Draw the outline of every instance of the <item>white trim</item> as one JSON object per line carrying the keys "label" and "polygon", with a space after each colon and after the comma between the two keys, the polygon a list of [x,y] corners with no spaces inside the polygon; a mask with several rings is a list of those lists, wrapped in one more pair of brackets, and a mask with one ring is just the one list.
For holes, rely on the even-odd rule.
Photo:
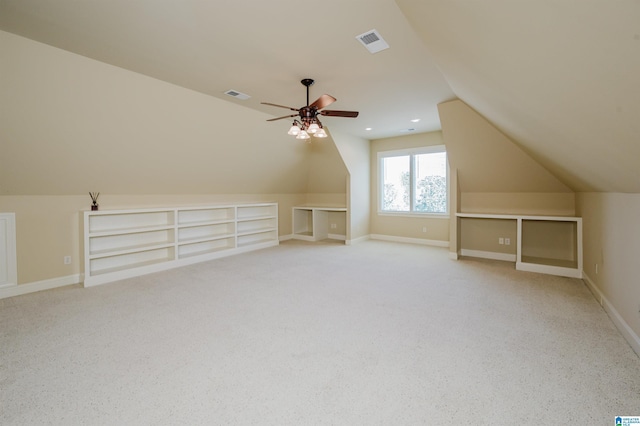
{"label": "white trim", "polygon": [[516,255],[514,254],[485,251],[465,249],[460,249],[460,256],[466,256],[480,258],[495,260],[512,262],[516,262]]}
{"label": "white trim", "polygon": [[342,234],[330,234],[332,233],[328,234],[328,238],[331,239],[344,241],[346,240],[346,236]]}
{"label": "white trim", "polygon": [[221,258],[235,255],[251,251],[279,245],[279,241],[273,241],[269,240],[261,243],[257,243],[246,246],[241,246],[221,251],[214,252],[192,257],[180,258],[145,266],[131,268],[105,274],[99,274],[84,278],[84,287],[90,287],[115,281],[167,270],[202,262]]}
{"label": "white trim", "polygon": [[433,240],[415,238],[392,236],[388,235],[376,234],[371,234],[369,239],[377,240],[381,240],[395,242],[416,244],[449,248],[449,241]]}
{"label": "white trim", "polygon": [[519,219],[530,220],[560,221],[576,222],[578,220],[582,217],[570,216],[557,216],[535,215],[504,214],[494,214],[472,213],[455,213],[456,217],[465,218],[477,218],[490,219],[513,220]]}
{"label": "white trim", "polygon": [[75,274],[67,276],[55,278],[29,283],[0,289],[0,299],[22,295],[39,291],[52,289],[65,286],[77,284],[81,282],[81,274]]}
{"label": "white trim", "polygon": [[[427,218],[439,216],[449,218],[450,214],[450,181],[448,155],[445,144],[433,145],[384,151],[377,151],[377,164],[376,168],[377,178],[377,215],[391,215]],[[415,206],[415,199],[416,195],[414,191],[416,184],[414,157],[418,155],[431,154],[437,154],[444,153],[446,158],[445,172],[446,182],[446,212],[418,212],[414,210]],[[410,156],[410,163],[409,206],[409,211],[402,211],[384,210],[383,207],[384,170],[383,161],[388,158],[399,157],[402,156]]]}
{"label": "white trim", "polygon": [[[495,219],[500,220],[515,220],[517,228],[516,247],[515,261],[517,270],[557,275],[575,278],[582,278],[583,261],[583,257],[582,217],[558,216],[534,216],[495,214],[465,213],[456,213],[457,219],[464,218]],[[538,263],[532,263],[523,261],[523,221],[537,221],[566,222],[572,222],[576,223],[577,264],[575,268],[549,265]],[[461,226],[458,220],[458,228]],[[481,255],[477,257],[487,257]]]}
{"label": "white trim", "polygon": [[566,267],[532,263],[518,261],[516,264],[516,270],[549,274],[568,277],[581,279],[583,277],[581,269]]}
{"label": "white trim", "polygon": [[359,237],[355,239],[349,239],[345,240],[345,244],[347,245],[351,245],[363,242],[368,240],[372,238],[371,237],[370,235],[364,235],[366,236]]}
{"label": "white trim", "polygon": [[404,148],[393,150],[378,151],[377,154],[378,158],[383,157],[393,157],[409,155],[414,155],[436,153],[446,152],[446,144],[440,144],[438,145],[432,145],[422,146],[410,148]]}
{"label": "white trim", "polygon": [[449,258],[453,260],[458,260],[459,258],[459,254],[456,252],[449,252]]}
{"label": "white trim", "polygon": [[583,280],[594,296],[597,302],[601,305],[616,327],[638,356],[640,356],[640,337],[631,328],[614,307],[598,288],[594,282],[590,279],[586,273],[583,273]]}
{"label": "white trim", "polygon": [[450,219],[450,213],[436,213],[414,212],[405,212],[385,211],[379,210],[378,213],[379,216],[400,217],[415,218],[426,219],[424,218],[433,219]]}
{"label": "white trim", "polygon": [[5,254],[6,268],[6,282],[0,281],[0,288],[5,287],[16,286],[18,282],[17,279],[17,263],[16,240],[16,228],[15,213],[11,212],[9,213],[0,213],[0,220],[6,224],[4,233],[6,238],[4,241],[0,241],[4,246],[2,250]]}
{"label": "white trim", "polygon": [[293,234],[289,234],[285,235],[279,236],[279,242],[286,241],[293,239]]}

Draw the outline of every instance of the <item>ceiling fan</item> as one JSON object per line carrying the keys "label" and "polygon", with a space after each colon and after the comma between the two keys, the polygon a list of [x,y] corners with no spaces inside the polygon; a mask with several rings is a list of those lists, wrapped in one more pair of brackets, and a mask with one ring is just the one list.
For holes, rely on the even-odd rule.
{"label": "ceiling fan", "polygon": [[309,102],[309,87],[314,84],[314,79],[304,78],[300,83],[306,87],[307,101],[306,107],[296,108],[265,102],[260,103],[262,104],[289,109],[293,111],[297,111],[297,113],[267,120],[268,121],[274,121],[287,118],[296,117],[300,117],[293,120],[293,124],[287,133],[296,137],[296,139],[309,139],[311,133],[314,137],[323,138],[327,136],[318,117],[318,115],[354,118],[358,116],[359,112],[353,111],[324,110],[324,108],[336,101],[335,97],[325,94],[321,96],[311,104]]}

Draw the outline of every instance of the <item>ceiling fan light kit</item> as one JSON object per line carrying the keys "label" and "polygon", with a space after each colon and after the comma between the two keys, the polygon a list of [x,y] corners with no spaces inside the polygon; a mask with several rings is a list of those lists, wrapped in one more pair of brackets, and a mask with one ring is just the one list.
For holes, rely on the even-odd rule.
{"label": "ceiling fan light kit", "polygon": [[328,136],[321,123],[318,117],[320,115],[340,117],[356,118],[359,113],[355,111],[324,110],[324,108],[337,100],[334,97],[326,94],[321,96],[317,100],[310,104],[309,101],[309,87],[314,83],[313,79],[306,78],[300,81],[306,88],[307,102],[306,106],[299,108],[295,108],[266,102],[262,102],[262,104],[298,111],[298,113],[267,120],[268,121],[274,121],[287,118],[296,117],[288,131],[287,134],[293,136],[300,140],[309,140],[312,134],[316,138],[325,138]]}

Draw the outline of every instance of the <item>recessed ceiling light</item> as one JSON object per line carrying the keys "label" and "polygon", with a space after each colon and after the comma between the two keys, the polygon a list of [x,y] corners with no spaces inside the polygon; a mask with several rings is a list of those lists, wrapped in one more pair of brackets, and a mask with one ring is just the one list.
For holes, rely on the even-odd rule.
{"label": "recessed ceiling light", "polygon": [[419,118],[414,119],[410,120],[411,122],[416,123],[420,121],[421,119]]}
{"label": "recessed ceiling light", "polygon": [[373,129],[370,127],[365,128],[366,131],[369,131]]}

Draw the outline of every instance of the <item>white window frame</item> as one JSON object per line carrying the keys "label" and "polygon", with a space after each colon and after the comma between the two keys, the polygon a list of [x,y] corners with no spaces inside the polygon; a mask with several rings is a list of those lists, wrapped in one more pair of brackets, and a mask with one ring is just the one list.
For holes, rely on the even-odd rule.
{"label": "white window frame", "polygon": [[[377,168],[378,180],[377,187],[378,205],[377,207],[378,215],[387,216],[401,216],[416,217],[416,216],[448,219],[450,216],[450,187],[448,160],[447,156],[446,179],[446,184],[447,188],[446,195],[446,212],[442,213],[426,212],[415,211],[415,197],[414,190],[416,177],[414,170],[414,155],[446,152],[446,145],[433,145],[431,146],[398,150],[382,151],[377,152]],[[383,190],[384,186],[383,159],[391,157],[410,156],[410,211],[399,211],[383,210]]]}

